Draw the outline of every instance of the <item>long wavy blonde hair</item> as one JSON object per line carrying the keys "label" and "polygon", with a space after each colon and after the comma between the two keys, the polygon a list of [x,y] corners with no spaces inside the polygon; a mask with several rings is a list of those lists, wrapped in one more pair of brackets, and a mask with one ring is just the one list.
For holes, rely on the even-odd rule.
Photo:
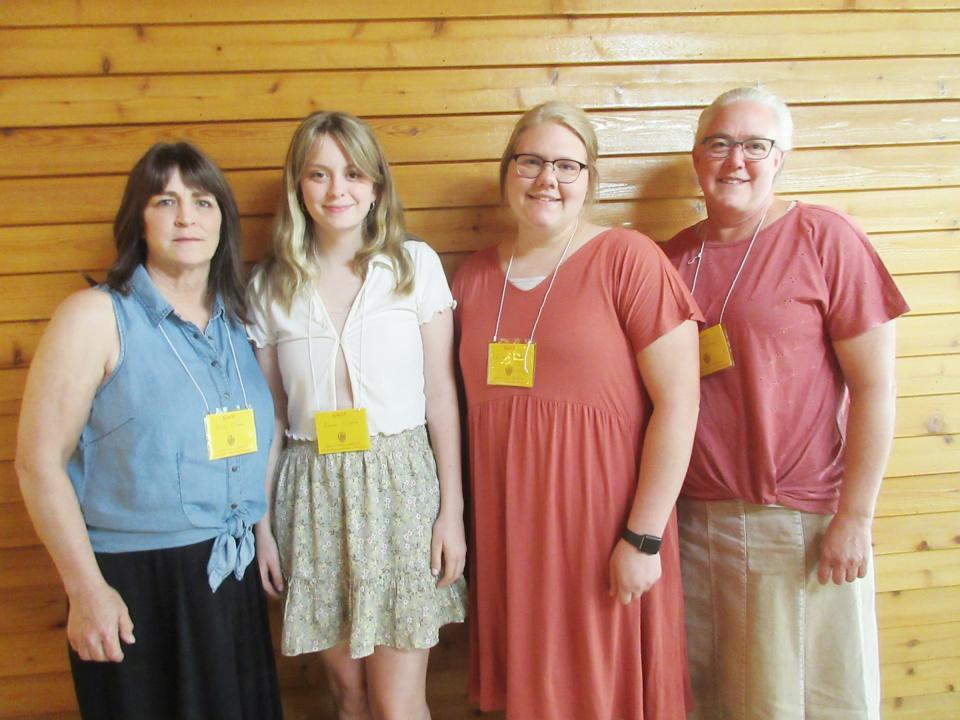
{"label": "long wavy blonde hair", "polygon": [[317,112],[304,119],[292,137],[283,168],[282,195],[274,223],[272,251],[255,273],[254,281],[265,286],[270,297],[289,311],[295,296],[309,287],[316,276],[317,247],[314,238],[315,223],[304,208],[300,186],[300,182],[313,145],[320,138],[328,136],[338,143],[351,163],[373,182],[376,192],[376,203],[363,221],[363,244],[354,257],[354,270],[365,278],[371,258],[382,253],[392,261],[396,278],[396,292],[402,295],[409,294],[414,286],[413,264],[403,244],[408,239],[402,208],[386,158],[372,130],[355,116],[344,112]]}

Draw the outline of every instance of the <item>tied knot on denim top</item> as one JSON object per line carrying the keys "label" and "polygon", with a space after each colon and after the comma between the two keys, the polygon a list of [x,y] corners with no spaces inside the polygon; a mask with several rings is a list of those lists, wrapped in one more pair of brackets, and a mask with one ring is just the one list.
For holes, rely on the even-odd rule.
{"label": "tied knot on denim top", "polygon": [[245,506],[233,512],[226,520],[226,528],[215,539],[207,566],[208,579],[211,590],[215,591],[226,577],[232,572],[237,580],[241,580],[245,570],[255,556],[255,544],[252,530],[253,524],[248,522],[248,513]]}

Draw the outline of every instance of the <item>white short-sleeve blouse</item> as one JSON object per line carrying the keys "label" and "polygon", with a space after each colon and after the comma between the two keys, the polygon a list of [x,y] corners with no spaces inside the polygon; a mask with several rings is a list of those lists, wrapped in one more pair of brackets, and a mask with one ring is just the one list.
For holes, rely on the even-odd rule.
{"label": "white short-sleeve blouse", "polygon": [[315,440],[314,412],[336,410],[335,362],[341,342],[355,406],[366,408],[369,434],[394,434],[425,424],[424,363],[420,326],[442,311],[455,306],[437,253],[424,242],[410,240],[404,243],[414,265],[414,291],[406,296],[397,295],[392,261],[385,255],[371,259],[367,275],[338,337],[318,294],[302,294],[294,299],[289,314],[266,295],[260,283],[251,283],[249,294],[250,323],[247,333],[258,347],[276,345],[283,386],[287,396],[287,435],[295,439]]}

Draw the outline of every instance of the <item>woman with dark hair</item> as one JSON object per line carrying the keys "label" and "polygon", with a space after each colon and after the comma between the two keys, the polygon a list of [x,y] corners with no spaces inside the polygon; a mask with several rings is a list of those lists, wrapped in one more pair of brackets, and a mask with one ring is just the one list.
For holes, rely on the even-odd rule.
{"label": "woman with dark hair", "polygon": [[273,718],[282,716],[265,604],[259,585],[252,528],[266,509],[263,480],[272,433],[272,402],[242,328],[246,314],[240,270],[238,209],[222,174],[209,158],[187,143],[153,145],[131,171],[113,229],[119,255],[104,285],[72,294],[55,312],[31,364],[20,419],[16,464],[23,496],[38,533],[58,567],[69,601],[67,626],[71,666],[83,718]]}

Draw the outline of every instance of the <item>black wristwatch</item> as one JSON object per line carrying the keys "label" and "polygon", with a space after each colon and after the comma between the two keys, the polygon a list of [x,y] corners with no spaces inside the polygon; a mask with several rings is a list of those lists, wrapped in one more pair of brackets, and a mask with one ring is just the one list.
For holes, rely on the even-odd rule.
{"label": "black wristwatch", "polygon": [[636,533],[624,527],[621,537],[640,552],[649,555],[654,555],[658,553],[660,549],[662,538],[653,535]]}

